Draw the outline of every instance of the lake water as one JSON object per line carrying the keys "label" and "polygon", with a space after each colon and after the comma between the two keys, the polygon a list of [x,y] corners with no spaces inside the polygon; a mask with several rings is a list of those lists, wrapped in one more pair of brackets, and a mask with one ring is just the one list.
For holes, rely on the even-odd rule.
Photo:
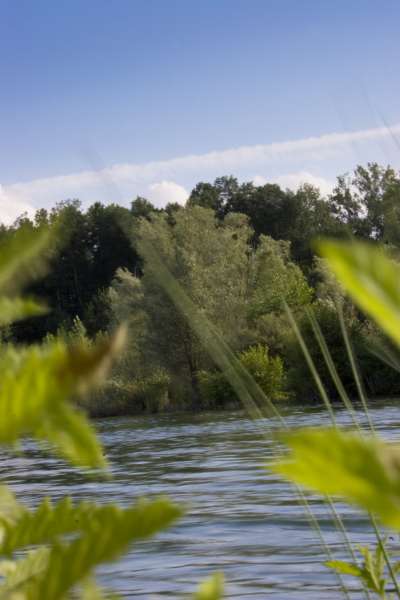
{"label": "lake water", "polygon": [[[290,486],[266,470],[263,465],[274,456],[277,446],[273,433],[279,430],[279,424],[272,419],[253,422],[241,414],[224,412],[194,415],[116,418],[100,420],[96,423],[112,466],[113,479],[105,482],[91,480],[61,462],[40,453],[28,444],[24,456],[0,458],[0,477],[12,485],[20,500],[36,503],[44,494],[56,499],[68,494],[75,498],[127,504],[139,497],[166,494],[186,507],[186,513],[179,523],[155,539],[139,544],[120,561],[106,566],[99,573],[102,583],[117,590],[124,598],[149,598],[182,597],[193,591],[200,580],[217,570],[225,573],[227,598],[318,600],[342,598],[336,577],[323,566],[324,552]],[[316,498],[311,498],[313,512],[317,516],[325,539],[337,558],[345,558],[341,536],[337,533],[328,508]],[[400,424],[400,409],[395,405],[374,408],[371,412],[375,425],[381,434],[390,439],[397,438]],[[339,507],[347,529],[355,543],[373,543],[374,539],[364,516],[352,508]],[[286,409],[285,415],[290,426],[294,427],[327,423],[325,412],[317,410]],[[364,598],[353,582],[352,598]],[[338,411],[339,423],[348,424],[347,415]],[[395,547],[400,546],[394,538],[390,543]]]}

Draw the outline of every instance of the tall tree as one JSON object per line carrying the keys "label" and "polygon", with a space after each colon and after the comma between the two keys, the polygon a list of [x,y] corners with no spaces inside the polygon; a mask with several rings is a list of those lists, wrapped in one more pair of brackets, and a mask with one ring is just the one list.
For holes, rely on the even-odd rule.
{"label": "tall tree", "polygon": [[[222,223],[216,218],[213,210],[196,207],[189,207],[176,212],[174,225],[169,224],[167,215],[155,215],[150,222],[145,219],[140,220],[138,248],[144,259],[143,276],[140,280],[121,272],[112,290],[114,314],[127,314],[127,305],[135,316],[146,314],[146,320],[140,319],[140,328],[132,333],[133,338],[142,337],[143,364],[166,368],[172,377],[188,383],[194,406],[199,402],[198,371],[209,364],[207,354],[185,317],[179,312],[166,294],[156,274],[146,266],[149,244],[158,251],[164,263],[195,304],[217,329],[234,350],[240,350],[257,341],[269,342],[265,338],[259,339],[258,318],[267,313],[277,315],[282,314],[282,301],[286,300],[291,306],[297,307],[309,301],[310,291],[300,269],[289,260],[289,243],[275,241],[262,235],[257,248],[251,247],[248,241],[255,235],[244,215],[228,214]],[[125,291],[118,300],[122,283]],[[143,334],[143,322],[147,325]]]}

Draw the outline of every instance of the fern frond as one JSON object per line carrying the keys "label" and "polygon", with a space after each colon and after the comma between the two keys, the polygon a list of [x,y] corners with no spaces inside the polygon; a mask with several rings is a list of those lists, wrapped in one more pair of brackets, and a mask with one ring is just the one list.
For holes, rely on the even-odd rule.
{"label": "fern frond", "polygon": [[24,591],[24,600],[58,600],[63,597],[80,581],[88,577],[96,565],[116,559],[119,555],[125,551],[132,542],[145,539],[170,525],[183,511],[166,499],[160,499],[153,501],[140,500],[135,506],[125,509],[110,505],[93,509],[85,522],[83,534],[69,543],[55,542],[50,548],[46,568],[26,584]]}
{"label": "fern frond", "polygon": [[[18,517],[7,521],[2,520],[2,538],[0,548],[1,554],[10,556],[15,550],[19,550],[32,545],[49,544],[60,538],[60,536],[84,530],[84,525],[88,518],[92,518],[96,512],[96,506],[87,502],[83,502],[74,506],[70,497],[66,497],[54,505],[46,497],[34,511],[19,505]],[[97,507],[100,512],[102,507]]]}

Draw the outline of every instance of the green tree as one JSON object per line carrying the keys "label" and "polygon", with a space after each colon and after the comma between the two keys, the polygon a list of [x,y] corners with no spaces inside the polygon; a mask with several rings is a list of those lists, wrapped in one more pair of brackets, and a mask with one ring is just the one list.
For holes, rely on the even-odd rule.
{"label": "green tree", "polygon": [[248,262],[247,243],[251,232],[244,217],[237,216],[224,222],[222,226],[216,221],[213,212],[199,207],[193,207],[175,213],[175,225],[171,226],[166,215],[155,216],[151,222],[142,219],[139,228],[139,240],[138,247],[144,259],[144,274],[140,282],[143,293],[141,306],[148,317],[147,349],[158,366],[166,368],[176,378],[188,381],[194,406],[199,405],[198,372],[205,360],[205,354],[191,328],[166,295],[155,274],[146,268],[146,245],[150,243],[155,246],[171,272],[196,304],[201,307],[208,318],[234,348],[240,346],[246,327],[247,275]]}
{"label": "green tree", "polygon": [[188,200],[188,206],[199,206],[203,208],[207,208],[212,209],[219,218],[223,218],[224,214],[229,210],[228,208],[233,198],[237,193],[241,187],[235,177],[231,176],[223,176],[215,179],[213,184],[201,182],[193,189]]}
{"label": "green tree", "polygon": [[354,235],[375,240],[383,240],[396,243],[400,240],[400,224],[399,215],[400,193],[400,177],[390,166],[383,167],[375,163],[368,163],[366,167],[358,166],[351,177],[347,176],[338,177],[338,183],[329,200],[330,211],[338,220],[346,225],[348,233]]}
{"label": "green tree", "polygon": [[137,234],[138,248],[144,260],[144,272],[140,279],[126,272],[120,272],[111,289],[112,309],[117,321],[130,315],[135,348],[132,352],[137,364],[141,363],[152,369],[165,368],[174,380],[186,381],[195,407],[199,405],[198,371],[211,366],[205,350],[199,342],[191,326],[167,296],[157,274],[153,272],[147,258],[149,248],[156,249],[164,263],[189,296],[233,350],[239,351],[256,342],[263,341],[269,344],[267,327],[259,328],[260,317],[271,315],[282,318],[283,300],[296,310],[310,301],[311,292],[300,269],[290,261],[290,244],[261,235],[257,249],[248,243],[255,236],[245,215],[231,213],[221,222],[215,216],[214,211],[198,207],[189,207],[176,212],[173,226],[165,214],[154,215],[151,221],[141,219]]}

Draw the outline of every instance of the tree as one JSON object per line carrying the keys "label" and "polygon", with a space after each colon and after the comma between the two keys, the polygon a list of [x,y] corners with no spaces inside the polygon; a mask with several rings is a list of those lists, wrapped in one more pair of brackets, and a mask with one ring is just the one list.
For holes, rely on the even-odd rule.
{"label": "tree", "polygon": [[151,202],[141,196],[137,196],[135,200],[131,204],[131,208],[130,212],[134,218],[145,218],[149,219],[153,213],[158,212],[158,211]]}
{"label": "tree", "polygon": [[187,321],[175,308],[152,271],[146,268],[146,242],[155,246],[170,270],[195,303],[218,328],[233,347],[238,347],[246,324],[247,278],[248,257],[247,244],[251,232],[244,217],[236,216],[220,225],[215,219],[213,211],[196,207],[176,212],[174,226],[169,225],[167,215],[157,215],[149,222],[145,220],[140,221],[138,248],[145,261],[141,285],[143,289],[143,306],[149,320],[148,348],[157,364],[168,369],[171,374],[189,382],[194,406],[198,405],[199,397],[197,373],[205,360],[205,353]]}
{"label": "tree", "polygon": [[400,237],[399,207],[400,203],[400,177],[390,166],[384,167],[380,166],[376,163],[368,163],[366,167],[360,166],[356,168],[352,177],[346,176],[338,177],[338,183],[329,199],[329,204],[331,212],[338,221],[346,225],[349,234],[375,240],[398,241]]}
{"label": "tree", "polygon": [[262,315],[282,312],[283,302],[295,310],[311,302],[312,296],[312,291],[308,285],[301,269],[290,260],[290,242],[282,240],[278,241],[266,236],[261,236],[259,245],[254,254],[250,272],[252,280],[251,285],[252,290],[251,309],[252,316],[255,320]]}
{"label": "tree", "polygon": [[212,209],[219,218],[223,218],[228,206],[235,194],[239,191],[240,187],[237,179],[232,176],[223,176],[215,179],[214,184],[200,182],[192,191],[187,203],[189,207],[196,206]]}
{"label": "tree", "polygon": [[256,187],[250,182],[240,184],[233,177],[220,177],[215,180],[214,184],[206,183],[199,183],[192,192],[188,202],[189,206],[200,206],[213,209],[218,218],[222,219],[232,213],[240,213],[248,216],[249,222],[255,233],[253,240],[256,245],[261,234],[277,239],[290,240],[294,259],[307,268],[311,266],[314,254],[310,242],[319,235],[329,235],[336,234],[339,226],[318,189],[311,185],[305,184],[296,191],[284,190],[278,185],[269,183],[263,186]]}
{"label": "tree", "polygon": [[174,225],[169,224],[167,214],[155,215],[151,221],[140,220],[138,235],[138,248],[144,260],[143,277],[139,279],[125,273],[120,275],[112,290],[113,310],[118,319],[127,314],[140,320],[140,327],[133,327],[132,338],[141,340],[142,362],[152,368],[165,368],[175,380],[186,381],[194,407],[199,403],[198,371],[210,367],[206,348],[202,347],[188,322],[165,293],[161,282],[148,263],[148,247],[156,248],[164,263],[195,304],[218,330],[233,350],[240,351],[252,344],[261,341],[268,343],[268,339],[261,339],[257,319],[266,314],[282,315],[284,299],[295,309],[310,301],[310,291],[301,270],[289,260],[290,244],[262,236],[257,249],[248,244],[254,233],[244,215],[230,213],[221,224],[212,210],[196,207],[189,207],[176,212]]}
{"label": "tree", "polygon": [[48,333],[54,333],[61,327],[67,328],[72,324],[75,317],[79,317],[84,323],[91,335],[108,328],[108,300],[105,295],[105,291],[109,286],[117,268],[129,266],[135,272],[140,272],[140,260],[126,232],[131,230],[133,219],[128,209],[114,205],[104,206],[99,203],[93,204],[85,214],[81,209],[80,202],[76,200],[61,202],[49,213],[42,209],[37,212],[33,222],[25,219],[9,231],[10,236],[15,231],[25,228],[37,229],[44,225],[57,222],[58,239],[51,251],[49,272],[40,280],[31,286],[28,291],[35,296],[40,296],[47,304],[50,310],[48,314],[38,319],[30,319],[13,326],[13,334],[16,340],[32,342],[42,338]]}

